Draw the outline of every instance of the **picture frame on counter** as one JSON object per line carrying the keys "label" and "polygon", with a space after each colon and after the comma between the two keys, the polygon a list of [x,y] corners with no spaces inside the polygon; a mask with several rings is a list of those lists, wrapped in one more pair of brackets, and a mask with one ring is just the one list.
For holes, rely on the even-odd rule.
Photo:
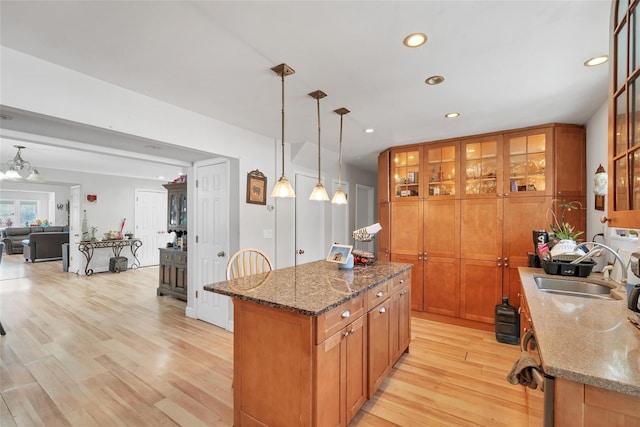
{"label": "picture frame on counter", "polygon": [[246,202],[246,203],[251,204],[255,204],[266,205],[266,199],[267,177],[257,169],[247,173]]}

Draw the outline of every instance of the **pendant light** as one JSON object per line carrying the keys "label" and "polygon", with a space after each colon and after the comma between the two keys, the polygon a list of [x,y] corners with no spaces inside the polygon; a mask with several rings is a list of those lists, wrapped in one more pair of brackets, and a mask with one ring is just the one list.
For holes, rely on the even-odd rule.
{"label": "pendant light", "polygon": [[315,186],[308,200],[317,201],[329,201],[328,194],[321,181],[321,154],[320,133],[321,129],[320,122],[320,99],[326,97],[326,93],[322,92],[321,89],[307,94],[317,101],[318,130],[318,182]]}
{"label": "pendant light", "polygon": [[342,144],[343,116],[351,111],[343,107],[338,109],[334,110],[334,112],[340,115],[340,128],[339,151],[339,179],[338,188],[335,193],[331,201],[332,204],[346,204],[348,203],[346,194],[344,192],[341,188],[341,180],[342,158]]}
{"label": "pendant light", "polygon": [[284,140],[285,117],[284,76],[296,73],[293,69],[283,63],[270,69],[280,76],[281,76],[282,86],[282,106],[281,117],[282,137],[281,141],[282,147],[282,175],[276,184],[271,194],[272,197],[295,197],[295,193],[289,181],[284,174],[284,163],[285,157],[284,150],[285,138]]}

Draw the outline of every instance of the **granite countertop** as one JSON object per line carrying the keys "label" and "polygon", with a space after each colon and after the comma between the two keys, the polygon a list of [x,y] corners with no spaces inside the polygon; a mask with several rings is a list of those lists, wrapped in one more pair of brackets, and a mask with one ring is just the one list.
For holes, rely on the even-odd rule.
{"label": "granite countertop", "polygon": [[311,316],[317,316],[370,289],[412,268],[412,264],[383,262],[379,261],[369,266],[356,266],[352,269],[339,269],[337,264],[322,260],[237,279],[206,285],[204,290],[229,296]]}
{"label": "granite countertop", "polygon": [[[640,330],[636,329],[626,318],[634,314],[626,306],[626,292],[615,290],[611,292],[618,296],[620,300],[605,300],[539,292],[533,276],[548,276],[543,269],[519,267],[519,272],[540,351],[543,369],[549,375],[566,379],[640,397]],[[592,274],[588,279],[602,279],[602,274]],[[563,276],[549,276],[555,278],[568,278]],[[611,286],[617,285],[611,281]]]}

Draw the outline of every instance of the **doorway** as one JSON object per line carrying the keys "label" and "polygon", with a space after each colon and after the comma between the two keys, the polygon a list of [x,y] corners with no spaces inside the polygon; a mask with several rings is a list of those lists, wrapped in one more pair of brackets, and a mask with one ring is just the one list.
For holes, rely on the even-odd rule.
{"label": "doorway", "polygon": [[142,267],[154,265],[158,265],[159,261],[158,254],[158,248],[165,247],[167,240],[167,192],[158,190],[149,190],[135,189],[135,237],[141,240],[142,244],[137,253],[137,257]]}
{"label": "doorway", "polygon": [[[355,229],[359,229],[365,227],[374,223],[374,187],[356,184],[356,222]],[[374,241],[369,242],[356,242],[357,249],[365,250],[370,252],[374,252]]]}
{"label": "doorway", "polygon": [[317,183],[317,177],[313,177],[303,174],[295,174],[295,181],[295,255],[296,265],[302,264],[324,259],[329,249],[325,242],[325,216],[326,202],[322,202],[312,201],[308,199],[314,187]]}

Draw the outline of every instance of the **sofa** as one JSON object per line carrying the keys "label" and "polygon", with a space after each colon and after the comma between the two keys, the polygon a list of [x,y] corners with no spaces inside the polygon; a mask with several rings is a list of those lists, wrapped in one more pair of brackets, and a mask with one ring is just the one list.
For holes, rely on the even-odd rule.
{"label": "sofa", "polygon": [[38,233],[61,232],[65,231],[65,227],[59,226],[51,226],[47,227],[35,226],[30,227],[10,227],[2,230],[2,241],[4,242],[7,255],[18,254],[23,253],[23,246],[22,241],[29,238],[30,234],[34,233]]}
{"label": "sofa", "polygon": [[37,232],[29,234],[28,241],[27,239],[23,240],[23,253],[25,260],[33,262],[43,259],[52,260],[62,259],[62,245],[69,242],[69,232]]}

